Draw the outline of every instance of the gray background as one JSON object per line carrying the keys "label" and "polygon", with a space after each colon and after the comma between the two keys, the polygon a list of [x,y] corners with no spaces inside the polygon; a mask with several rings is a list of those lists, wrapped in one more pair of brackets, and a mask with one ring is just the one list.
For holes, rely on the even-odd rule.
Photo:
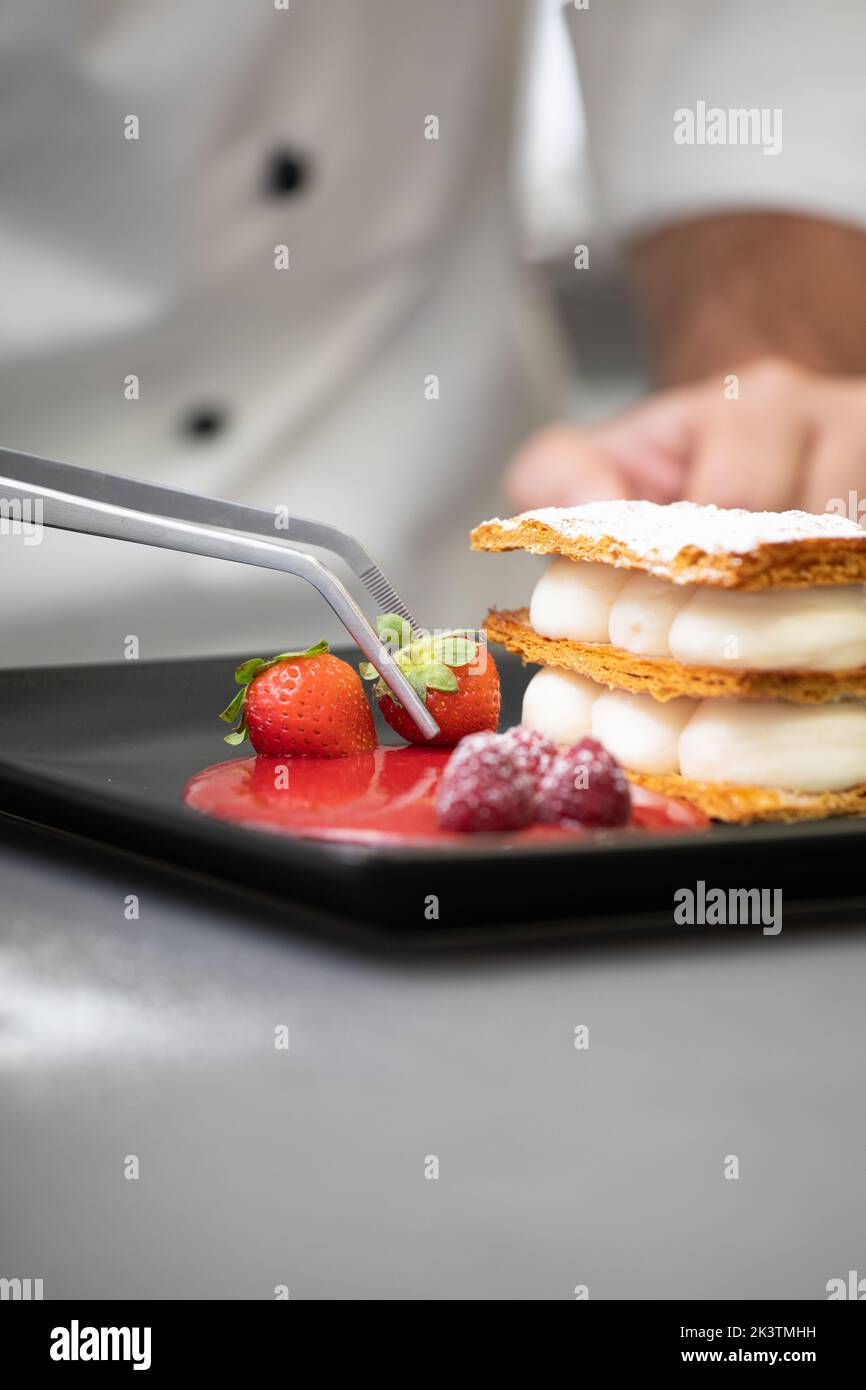
{"label": "gray background", "polygon": [[[704,928],[674,939],[654,935],[411,953],[351,944],[198,883],[188,884],[125,858],[69,853],[55,837],[6,827],[0,849],[4,921],[0,975],[0,1172],[0,1276],[45,1278],[45,1297],[272,1298],[276,1284],[288,1284],[293,1299],[571,1299],[576,1284],[588,1284],[591,1298],[824,1298],[827,1279],[866,1269],[863,1076],[866,937],[857,925],[709,935]],[[573,1029],[582,1022],[592,1030],[589,1052],[574,1050]],[[140,921],[124,920],[124,896],[140,895]],[[291,1027],[289,1053],[272,1045],[277,1024]],[[722,1177],[727,1154],[740,1156],[740,1181]],[[127,1154],[140,1157],[140,1181],[122,1177]],[[424,1180],[424,1159],[440,1159],[440,1180]]]}

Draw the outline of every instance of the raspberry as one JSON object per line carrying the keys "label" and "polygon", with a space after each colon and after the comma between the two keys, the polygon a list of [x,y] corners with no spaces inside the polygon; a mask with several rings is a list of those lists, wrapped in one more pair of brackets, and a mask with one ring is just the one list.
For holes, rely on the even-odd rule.
{"label": "raspberry", "polygon": [[526,725],[518,725],[505,732],[502,736],[504,742],[513,750],[516,763],[530,773],[538,785],[557,754],[557,749],[553,742],[539,731]]}
{"label": "raspberry", "polygon": [[557,756],[542,779],[539,794],[539,819],[549,823],[572,822],[595,827],[625,825],[630,817],[631,801],[628,783],[620,766],[600,742],[592,738],[585,738],[567,752]]}
{"label": "raspberry", "polygon": [[533,821],[535,813],[536,780],[520,763],[515,751],[504,738],[490,732],[480,732],[463,738],[448,761],[437,788],[436,807],[440,824],[451,831],[500,831],[518,829]]}

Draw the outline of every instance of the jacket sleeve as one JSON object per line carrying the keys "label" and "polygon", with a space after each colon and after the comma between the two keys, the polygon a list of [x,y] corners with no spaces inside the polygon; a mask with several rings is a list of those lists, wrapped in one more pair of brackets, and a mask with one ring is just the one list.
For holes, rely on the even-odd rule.
{"label": "jacket sleeve", "polygon": [[589,0],[587,9],[567,0],[562,6],[576,55],[602,219],[619,240],[628,240],[673,222],[721,211],[789,210],[866,226],[866,0],[835,0],[823,6],[808,0]]}

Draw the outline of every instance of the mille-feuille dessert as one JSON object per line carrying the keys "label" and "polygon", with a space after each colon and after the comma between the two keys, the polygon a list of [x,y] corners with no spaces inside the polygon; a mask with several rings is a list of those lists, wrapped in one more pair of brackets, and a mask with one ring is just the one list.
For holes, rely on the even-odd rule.
{"label": "mille-feuille dessert", "polygon": [[755,513],[680,502],[664,506],[642,501],[610,501],[565,509],[547,508],[482,523],[472,533],[473,548],[490,551],[522,550],[553,557],[532,594],[529,609],[490,612],[485,622],[489,638],[543,668],[531,679],[524,698],[523,722],[567,746],[591,733],[607,747],[636,783],[692,803],[722,821],[797,820],[866,813],[866,531],[844,517],[799,512]]}

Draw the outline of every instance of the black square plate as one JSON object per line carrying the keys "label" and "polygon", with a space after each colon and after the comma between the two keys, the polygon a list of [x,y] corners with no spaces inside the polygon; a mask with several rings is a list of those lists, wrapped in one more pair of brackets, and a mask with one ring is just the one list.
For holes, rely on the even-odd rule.
{"label": "black square plate", "polygon": [[[345,917],[427,932],[454,926],[547,920],[671,925],[674,890],[704,880],[708,886],[782,888],[785,904],[837,901],[861,896],[866,832],[865,822],[841,819],[794,826],[717,827],[700,834],[602,832],[566,845],[527,844],[505,849],[492,838],[467,837],[465,847],[371,847],[292,839],[222,823],[185,808],[180,798],[189,776],[229,756],[216,715],[232,686],[232,659],[213,659],[0,672],[0,698],[4,712],[0,783],[0,812],[105,843]],[[526,676],[516,659],[499,658],[503,689],[503,727],[518,720]],[[432,893],[440,899],[439,924],[426,921],[423,908]]]}

